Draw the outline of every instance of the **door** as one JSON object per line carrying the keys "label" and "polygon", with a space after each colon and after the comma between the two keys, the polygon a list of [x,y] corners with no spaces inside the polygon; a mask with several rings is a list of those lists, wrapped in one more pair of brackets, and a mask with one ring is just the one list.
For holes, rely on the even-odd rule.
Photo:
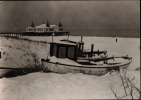
{"label": "door", "polygon": [[57,54],[57,45],[54,44],[53,49],[53,56],[55,56],[56,58]]}
{"label": "door", "polygon": [[69,58],[73,59],[75,56],[74,57],[75,53],[75,48],[73,47],[69,47],[68,52],[68,58]]}
{"label": "door", "polygon": [[65,58],[66,52],[66,48],[64,47],[60,47],[59,50],[59,58]]}

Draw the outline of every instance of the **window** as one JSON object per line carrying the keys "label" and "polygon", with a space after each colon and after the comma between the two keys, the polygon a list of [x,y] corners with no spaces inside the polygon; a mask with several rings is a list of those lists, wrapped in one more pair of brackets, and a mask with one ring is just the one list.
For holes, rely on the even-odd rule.
{"label": "window", "polygon": [[65,58],[66,50],[66,48],[64,47],[60,47],[59,50],[59,58]]}
{"label": "window", "polygon": [[33,31],[33,29],[29,28],[29,31]]}
{"label": "window", "polygon": [[54,31],[54,29],[52,28],[50,28],[49,31]]}
{"label": "window", "polygon": [[63,31],[63,28],[59,28],[59,31]]}
{"label": "window", "polygon": [[75,52],[75,51],[74,47],[69,47],[68,52],[68,58],[74,58]]}
{"label": "window", "polygon": [[44,30],[40,28],[36,29],[39,31],[43,31]]}
{"label": "window", "polygon": [[53,48],[53,56],[56,56],[57,54],[57,45],[54,45]]}

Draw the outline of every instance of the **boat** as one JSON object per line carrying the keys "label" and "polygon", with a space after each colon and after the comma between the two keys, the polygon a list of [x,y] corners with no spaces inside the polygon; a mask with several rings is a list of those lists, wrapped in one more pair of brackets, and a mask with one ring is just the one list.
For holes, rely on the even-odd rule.
{"label": "boat", "polygon": [[44,69],[48,70],[48,71],[61,74],[72,73],[80,73],[92,75],[97,75],[99,76],[104,75],[112,70],[114,70],[118,71],[121,69],[127,69],[132,61],[132,57],[125,56],[115,57],[114,56],[110,57],[107,56],[107,51],[95,51],[93,50],[94,46],[94,44],[91,45],[91,51],[88,52],[84,51],[84,43],[81,37],[81,41],[77,42],[71,41],[67,39],[68,40],[62,40],[58,42],[51,42],[50,45],[50,49],[49,56],[45,59],[41,59],[42,64]]}

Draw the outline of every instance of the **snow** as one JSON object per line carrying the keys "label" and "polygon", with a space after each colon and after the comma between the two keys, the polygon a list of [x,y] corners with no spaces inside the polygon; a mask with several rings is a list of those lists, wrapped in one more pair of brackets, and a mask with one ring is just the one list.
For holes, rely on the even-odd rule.
{"label": "snow", "polygon": [[51,62],[55,62],[56,63],[57,62],[65,64],[74,65],[78,65],[78,66],[82,64],[79,64],[72,60],[66,58],[62,59],[60,58],[56,58],[54,55],[53,57],[49,57],[50,61]]}
{"label": "snow", "polygon": [[[63,44],[71,45],[75,46],[77,44],[73,43],[72,43],[64,41],[57,41],[57,42],[53,40],[53,44],[54,43],[60,44],[58,43]],[[51,43],[51,42],[50,41],[50,43]]]}
{"label": "snow", "polygon": [[[38,26],[35,26],[35,28],[47,28],[46,25],[47,24],[42,24]],[[50,28],[56,27],[56,25],[50,25]]]}
{"label": "snow", "polygon": [[[115,58],[117,56],[124,56],[128,55],[128,56],[133,58],[132,61],[132,62],[129,67],[129,69],[135,69],[139,67],[140,67],[140,39],[138,38],[123,38],[115,37],[117,38],[111,37],[94,37],[84,36],[83,38],[84,44],[85,42],[84,46],[84,50],[86,51],[90,51],[91,49],[91,44],[94,44],[94,49],[95,51],[99,50],[103,51],[106,50],[108,54],[108,56],[113,56],[114,54]],[[22,38],[26,38],[30,40],[43,41],[45,41],[49,43],[52,41],[52,37],[38,37],[34,36],[32,37],[20,37]],[[57,42],[63,39],[67,39],[68,37],[68,36],[54,36],[53,38],[53,42]],[[70,40],[78,42],[81,41],[81,36],[69,36],[69,39]],[[116,44],[116,38],[118,39]]]}
{"label": "snow", "polygon": [[[14,66],[15,67],[22,67],[21,64],[23,64],[28,63],[26,62],[28,58],[30,61],[31,59],[30,63],[32,63],[33,58],[31,57],[31,53],[35,53],[39,54],[36,56],[40,58],[45,58],[47,56],[49,49],[49,45],[45,43],[31,42],[24,40],[9,39],[5,39],[3,36],[1,39],[0,45],[1,49],[0,47],[2,54],[2,59],[0,59],[0,66],[3,67],[9,67],[13,66],[12,67]],[[10,66],[8,65],[12,65]]]}
{"label": "snow", "polygon": [[[119,78],[116,74],[116,72],[111,73],[113,74],[109,74],[109,73],[104,76],[99,77],[97,76],[92,75],[76,74],[64,74],[44,73],[34,73],[23,76],[20,76],[8,79],[5,78],[0,80],[0,100],[24,100],[36,100],[55,99],[115,99],[114,95],[113,95],[111,90],[109,89],[110,83],[113,83],[115,88],[118,87],[120,87],[120,84],[121,82]],[[136,73],[136,75],[139,75],[139,72],[133,72],[132,70],[132,73]],[[122,91],[122,95],[124,94]],[[120,89],[119,92],[120,94]]]}
{"label": "snow", "polygon": [[47,24],[42,24],[38,26],[35,26],[35,28],[47,28],[46,25]]}
{"label": "snow", "polygon": [[[83,73],[73,74],[69,73],[69,74],[44,73],[39,72],[35,73],[31,73],[23,76],[21,76],[10,78],[4,78],[0,79],[0,100],[35,100],[58,99],[116,99],[110,88],[110,87],[111,82],[113,85],[113,89],[116,91],[118,96],[123,96],[124,94],[123,88],[121,86],[121,81],[119,77],[117,72],[111,72],[103,76],[98,76],[82,74]],[[38,56],[39,60],[41,58],[46,58],[49,52],[49,44],[40,42],[41,41],[51,42],[52,41],[52,37],[19,37],[22,38],[27,38],[30,40],[35,40],[38,42],[23,40],[10,39],[3,38],[5,37],[0,37],[0,50],[2,53],[2,58],[0,58],[0,66],[7,67],[7,66],[11,67],[23,67],[25,66],[20,66],[22,62],[23,64],[27,63],[27,59],[29,59],[31,64],[33,59],[30,55],[31,52],[36,52]],[[84,49],[86,50],[90,50],[91,44],[92,42],[94,45],[94,50],[106,50],[109,56],[122,56],[128,55],[128,56],[133,58],[133,60],[129,67],[127,71],[127,75],[131,78],[135,76],[135,78],[134,82],[136,86],[136,87],[140,88],[140,71],[135,71],[135,69],[140,67],[140,39],[138,38],[118,38],[118,40],[116,44],[115,38],[103,37],[90,37],[84,36],[83,40],[85,44]],[[62,39],[66,39],[68,37],[66,36],[54,36],[54,41],[58,41]],[[71,40],[78,41],[82,40],[80,36],[70,36],[69,39]],[[134,94],[134,98],[138,98],[138,94]]]}
{"label": "snow", "polygon": [[[55,63],[57,62],[57,63],[67,64],[67,65],[86,66],[86,65],[83,65],[76,62],[72,60],[66,58],[56,58],[55,56],[52,56],[52,57],[49,56],[48,59],[50,59],[50,62],[54,62]],[[125,64],[129,62],[129,60],[123,59],[122,58],[115,58],[114,60],[112,59],[111,60],[108,60],[108,63],[119,63],[119,65]],[[103,64],[103,66],[98,66],[98,67],[103,67],[106,66],[107,67],[107,65],[106,64],[103,64],[103,61],[102,62],[96,62],[97,65],[100,64],[100,65]],[[93,65],[89,65],[89,67],[94,67]],[[91,63],[95,63],[95,62],[91,62]],[[96,66],[95,66],[96,67]]]}

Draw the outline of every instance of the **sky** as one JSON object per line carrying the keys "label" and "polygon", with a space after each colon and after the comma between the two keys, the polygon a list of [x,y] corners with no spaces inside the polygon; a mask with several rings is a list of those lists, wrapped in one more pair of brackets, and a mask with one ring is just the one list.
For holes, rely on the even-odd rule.
{"label": "sky", "polygon": [[32,21],[33,21],[35,25],[39,25],[48,21],[50,24],[54,24],[58,25],[60,21],[61,21],[64,27],[64,30],[69,31],[70,31],[71,35],[84,35],[109,36],[130,37],[140,37],[140,8],[138,0],[124,0],[126,1],[111,0],[107,1],[101,0],[100,1],[96,0],[97,1],[6,1],[2,4],[0,4],[0,32],[14,32],[25,31],[25,28],[31,25]]}

